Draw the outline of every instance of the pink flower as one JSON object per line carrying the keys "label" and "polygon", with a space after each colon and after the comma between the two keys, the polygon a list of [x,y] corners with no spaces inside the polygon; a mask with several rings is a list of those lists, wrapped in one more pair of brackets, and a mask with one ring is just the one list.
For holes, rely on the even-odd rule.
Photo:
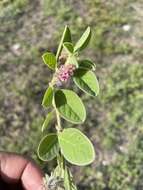
{"label": "pink flower", "polygon": [[56,74],[56,78],[59,80],[57,80],[57,84],[58,84],[62,82],[67,82],[69,78],[73,75],[74,70],[76,69],[75,65],[71,64],[67,64],[69,65],[62,65],[59,69]]}
{"label": "pink flower", "polygon": [[68,72],[63,72],[59,74],[58,77],[60,81],[65,82],[69,79],[70,76]]}

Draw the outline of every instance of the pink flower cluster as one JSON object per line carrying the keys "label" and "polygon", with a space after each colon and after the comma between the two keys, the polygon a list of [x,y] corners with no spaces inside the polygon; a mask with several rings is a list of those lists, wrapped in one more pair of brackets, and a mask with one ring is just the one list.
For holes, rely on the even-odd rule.
{"label": "pink flower cluster", "polygon": [[57,82],[58,86],[59,85],[64,82],[67,82],[69,78],[73,75],[73,73],[76,68],[76,66],[72,64],[67,64],[69,65],[62,65],[59,69],[56,74],[56,78],[58,79]]}

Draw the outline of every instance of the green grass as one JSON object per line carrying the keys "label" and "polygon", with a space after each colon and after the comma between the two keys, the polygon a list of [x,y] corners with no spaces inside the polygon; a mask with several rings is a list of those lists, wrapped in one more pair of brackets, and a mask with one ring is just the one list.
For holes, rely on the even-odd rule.
{"label": "green grass", "polygon": [[0,2],[0,8],[1,12],[0,13],[0,17],[5,17],[7,19],[13,16],[15,16],[21,13],[22,13],[22,12],[27,5],[28,4],[28,0],[21,0],[23,1],[19,0],[13,0],[15,1],[8,0],[4,0]]}

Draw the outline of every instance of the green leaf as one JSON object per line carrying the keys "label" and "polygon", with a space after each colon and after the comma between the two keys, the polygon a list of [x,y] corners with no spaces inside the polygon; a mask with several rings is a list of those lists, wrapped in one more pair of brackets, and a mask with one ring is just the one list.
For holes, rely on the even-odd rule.
{"label": "green leaf", "polygon": [[74,50],[73,44],[69,42],[65,42],[64,44],[63,42],[63,46],[65,50],[68,54],[72,54]]}
{"label": "green leaf", "polygon": [[81,166],[87,165],[93,162],[95,158],[95,153],[94,148],[91,142],[82,132],[77,129],[73,128],[67,128],[69,129],[64,129],[63,132],[59,133],[58,137],[59,143],[59,145],[61,149],[61,151],[66,160],[73,164]]}
{"label": "green leaf", "polygon": [[43,99],[42,104],[44,107],[48,107],[52,105],[53,96],[54,92],[53,94],[53,88],[52,87],[48,87],[48,88],[45,93]]}
{"label": "green leaf", "polygon": [[56,56],[57,61],[58,59],[63,47],[63,43],[66,42],[71,42],[72,41],[71,38],[71,34],[70,30],[68,26],[65,26],[65,28],[63,32],[61,40],[59,44]]}
{"label": "green leaf", "polygon": [[69,56],[66,63],[69,64],[77,65],[75,66],[78,67],[78,63],[76,57],[74,55],[70,55],[72,56]]}
{"label": "green leaf", "polygon": [[82,60],[78,61],[78,63],[80,68],[85,68],[86,69],[95,71],[96,66],[95,65],[92,61],[88,60]]}
{"label": "green leaf", "polygon": [[57,65],[57,63],[55,55],[53,53],[47,52],[48,53],[44,53],[42,56],[43,60],[46,65],[48,65],[49,68],[53,70],[55,70],[55,69]]}
{"label": "green leaf", "polygon": [[56,134],[53,133],[46,135],[41,141],[38,147],[38,152],[37,150],[39,158],[44,161],[49,161],[53,159],[58,155],[59,149],[58,138]]}
{"label": "green leaf", "polygon": [[50,121],[53,119],[54,115],[54,111],[52,111],[48,113],[44,122],[42,126],[42,132],[46,130],[49,126]]}
{"label": "green leaf", "polygon": [[91,36],[91,31],[90,27],[88,27],[83,34],[76,44],[74,48],[74,52],[82,50],[87,46],[90,40]]}
{"label": "green leaf", "polygon": [[85,121],[86,115],[86,111],[84,106],[81,100],[77,94],[70,90],[58,90],[55,94],[54,100],[55,98],[55,103],[56,107],[59,112],[61,116],[62,117],[66,120],[72,123],[78,124],[79,123],[83,123]]}
{"label": "green leaf", "polygon": [[80,68],[76,70],[74,74],[73,79],[76,85],[82,90],[88,94],[92,96],[97,96],[99,93],[99,86],[98,81],[95,75],[92,71],[85,69]]}

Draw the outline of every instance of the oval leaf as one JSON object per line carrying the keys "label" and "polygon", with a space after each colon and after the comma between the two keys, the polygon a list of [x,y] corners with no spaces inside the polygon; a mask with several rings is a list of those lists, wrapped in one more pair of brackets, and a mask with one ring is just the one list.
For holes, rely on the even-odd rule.
{"label": "oval leaf", "polygon": [[81,132],[77,129],[73,128],[67,128],[69,129],[64,129],[63,132],[59,133],[58,137],[59,143],[59,145],[61,149],[61,151],[66,160],[73,164],[81,166],[86,165],[87,165],[93,162],[95,158],[95,153],[94,148],[90,140]]}
{"label": "oval leaf", "polygon": [[63,43],[66,42],[71,42],[72,41],[71,38],[71,34],[70,30],[68,26],[65,26],[65,28],[63,32],[61,40],[59,44],[56,56],[57,61],[58,59],[63,47]]}
{"label": "oval leaf", "polygon": [[55,103],[56,107],[59,112],[61,116],[62,117],[68,121],[78,124],[79,123],[83,123],[85,121],[86,115],[86,111],[84,106],[81,100],[77,94],[70,90],[58,90],[55,94]]}
{"label": "oval leaf", "polygon": [[45,53],[42,55],[43,60],[46,65],[48,65],[49,68],[53,70],[55,70],[55,69],[57,65],[56,58],[54,54],[49,52]]}
{"label": "oval leaf", "polygon": [[44,107],[48,107],[52,105],[53,93],[53,88],[52,87],[48,87],[48,88],[45,93],[43,99],[42,104]]}
{"label": "oval leaf", "polygon": [[77,69],[74,74],[74,77],[73,78],[76,85],[82,90],[88,94],[92,96],[97,96],[99,93],[99,86],[98,81],[94,73],[93,72],[86,69]]}
{"label": "oval leaf", "polygon": [[38,147],[38,155],[41,160],[45,161],[49,161],[53,159],[58,155],[59,149],[58,138],[56,134],[49,134],[43,138],[40,143]]}
{"label": "oval leaf", "polygon": [[63,46],[65,50],[68,54],[72,54],[74,50],[73,44],[69,42],[65,42],[64,44],[63,42]]}
{"label": "oval leaf", "polygon": [[74,50],[75,52],[79,50],[83,50],[88,44],[90,40],[91,36],[91,31],[90,27],[88,27],[83,34],[76,44],[74,48]]}
{"label": "oval leaf", "polygon": [[95,71],[96,66],[95,65],[92,61],[88,60],[82,60],[78,61],[78,63],[80,68],[85,68],[86,69]]}
{"label": "oval leaf", "polygon": [[54,111],[48,113],[44,122],[42,126],[42,132],[46,130],[49,126],[49,124],[52,119],[54,115]]}

